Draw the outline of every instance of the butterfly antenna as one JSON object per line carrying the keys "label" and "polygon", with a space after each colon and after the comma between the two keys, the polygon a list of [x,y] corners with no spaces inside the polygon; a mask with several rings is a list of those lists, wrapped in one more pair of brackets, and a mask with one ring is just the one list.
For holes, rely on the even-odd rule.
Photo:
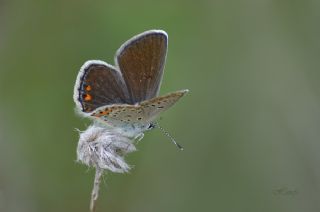
{"label": "butterfly antenna", "polygon": [[183,150],[183,148],[180,144],[176,142],[174,138],[163,128],[156,122],[154,123],[153,123],[155,127],[159,128],[175,145],[180,149],[178,150]]}

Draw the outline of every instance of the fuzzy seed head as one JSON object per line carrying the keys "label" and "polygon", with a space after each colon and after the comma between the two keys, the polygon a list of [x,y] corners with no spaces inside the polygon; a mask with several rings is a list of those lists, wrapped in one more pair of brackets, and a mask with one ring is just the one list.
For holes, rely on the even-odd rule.
{"label": "fuzzy seed head", "polygon": [[108,129],[94,125],[91,125],[88,129],[80,133],[80,138],[78,143],[77,152],[77,160],[82,163],[88,166],[110,171],[120,173],[128,172],[131,167],[125,162],[124,157],[126,154],[135,151],[136,149],[133,143],[134,139],[126,137],[118,133],[112,131]]}

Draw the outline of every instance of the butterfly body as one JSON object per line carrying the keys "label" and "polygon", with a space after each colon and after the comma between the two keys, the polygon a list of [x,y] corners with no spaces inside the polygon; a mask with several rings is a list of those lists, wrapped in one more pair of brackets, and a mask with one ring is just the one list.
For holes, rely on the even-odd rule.
{"label": "butterfly body", "polygon": [[95,120],[97,121],[95,122],[100,123],[101,126],[103,126],[107,128],[111,131],[122,136],[124,136],[130,138],[134,138],[138,137],[146,131],[150,129],[151,129],[151,123],[144,123],[146,124],[138,123],[133,124],[129,123],[114,123],[110,124],[110,121],[106,121],[105,119],[99,119],[99,118]]}
{"label": "butterfly body", "polygon": [[167,34],[161,30],[150,30],[136,36],[124,43],[117,52],[115,58],[115,67],[109,64],[99,60],[89,60],[82,66],[79,72],[74,89],[74,100],[78,109],[82,115],[89,117],[104,125],[111,130],[127,137],[136,137],[140,135],[145,131],[151,128],[152,123],[159,115],[177,102],[188,90],[177,91],[163,96],[158,96],[159,91],[162,78],[167,49]]}

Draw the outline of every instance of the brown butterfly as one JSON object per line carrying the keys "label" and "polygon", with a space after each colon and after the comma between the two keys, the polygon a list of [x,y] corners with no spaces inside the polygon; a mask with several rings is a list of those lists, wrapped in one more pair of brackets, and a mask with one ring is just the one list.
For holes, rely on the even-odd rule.
{"label": "brown butterfly", "polygon": [[115,66],[99,60],[90,60],[84,63],[78,74],[74,89],[74,99],[77,108],[82,115],[93,118],[116,132],[129,137],[135,137],[140,135],[153,126],[153,121],[163,112],[175,104],[189,90],[182,90],[167,94],[162,96],[158,96],[166,58],[168,42],[168,37],[165,31],[159,30],[150,30],[135,36],[124,43],[118,50],[115,56]]}

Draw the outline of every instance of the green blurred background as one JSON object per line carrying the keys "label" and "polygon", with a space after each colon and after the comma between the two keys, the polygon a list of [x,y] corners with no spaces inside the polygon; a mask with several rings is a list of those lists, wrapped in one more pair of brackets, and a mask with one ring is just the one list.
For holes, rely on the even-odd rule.
{"label": "green blurred background", "polygon": [[112,63],[115,51],[125,41],[134,35],[149,29],[164,29],[169,35],[169,50],[161,94],[187,87],[191,92],[174,107],[163,115],[160,122],[186,149],[181,152],[158,130],[148,132],[145,137],[136,147],[140,150],[129,155],[127,161],[135,167],[129,174],[107,174],[102,188],[97,211],[138,212],[144,211],[167,212],[221,211],[226,212],[283,212],[320,211],[320,86],[319,82],[320,72],[320,0],[262,0],[258,1],[240,0],[192,1],[118,1],[58,0],[54,1],[34,0],[1,0],[0,6],[0,211],[7,212],[87,212],[94,171],[75,162],[78,137],[75,127],[83,130],[91,123],[75,115],[72,97],[74,83],[80,66],[88,59],[100,59]]}

